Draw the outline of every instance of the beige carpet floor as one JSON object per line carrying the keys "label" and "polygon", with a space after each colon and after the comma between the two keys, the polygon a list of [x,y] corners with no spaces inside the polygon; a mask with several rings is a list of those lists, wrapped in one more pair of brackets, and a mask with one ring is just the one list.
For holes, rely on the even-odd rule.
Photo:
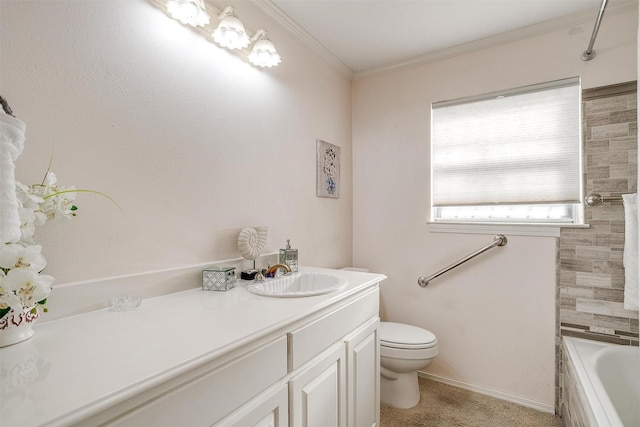
{"label": "beige carpet floor", "polygon": [[415,427],[419,426],[432,427],[528,427],[558,427],[562,425],[559,417],[464,389],[440,383],[424,378],[419,378],[421,395],[420,401],[416,407],[409,409],[397,409],[381,404],[381,427]]}

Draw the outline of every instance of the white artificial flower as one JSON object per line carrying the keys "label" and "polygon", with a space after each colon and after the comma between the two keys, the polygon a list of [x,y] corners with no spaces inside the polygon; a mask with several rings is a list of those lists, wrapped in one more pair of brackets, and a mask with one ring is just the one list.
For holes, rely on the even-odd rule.
{"label": "white artificial flower", "polygon": [[14,292],[6,288],[4,284],[6,275],[5,275],[4,271],[0,270],[0,311],[4,311],[8,309],[11,309],[17,312],[22,312],[23,310],[22,302],[18,296],[14,294]]}
{"label": "white artificial flower", "polygon": [[43,202],[42,198],[35,193],[34,186],[26,186],[16,181],[16,195],[19,202],[24,208],[35,210],[39,209],[39,204]]}
{"label": "white artificial flower", "polygon": [[17,270],[29,269],[37,273],[43,270],[46,265],[46,261],[44,257],[41,253],[42,247],[39,245],[34,245],[24,246],[20,244],[8,244],[0,246],[0,268],[7,270],[8,268],[12,271]]}
{"label": "white artificial flower", "polygon": [[24,243],[35,244],[35,240],[33,238],[35,231],[35,227],[36,215],[34,211],[30,209],[21,207],[19,210],[21,237],[20,241]]}
{"label": "white artificial flower", "polygon": [[10,270],[3,279],[4,289],[14,293],[19,299],[23,307],[28,308],[47,298],[51,290],[51,286],[54,280],[52,276],[39,274],[35,271],[30,269],[24,269],[23,268]]}
{"label": "white artificial flower", "polygon": [[8,308],[12,309],[16,312],[22,312],[23,308],[22,303],[19,297],[12,292],[6,291],[1,284],[0,287],[0,310],[3,311]]}
{"label": "white artificial flower", "polygon": [[71,190],[71,192],[65,192],[56,196],[56,217],[63,217],[67,219],[70,219],[72,215],[72,207],[76,197],[75,187],[70,187],[67,189],[61,189],[61,191],[67,191]]}
{"label": "white artificial flower", "polygon": [[[60,218],[70,219],[73,215],[73,204],[76,196],[75,187],[64,188],[64,187],[57,185],[48,185],[39,188],[40,194],[43,200],[39,205],[39,211],[45,215],[46,220],[52,220]],[[47,176],[51,175],[56,176],[50,173]]]}
{"label": "white artificial flower", "polygon": [[56,184],[57,180],[57,179],[56,175],[52,172],[48,171],[45,176],[44,185],[48,186],[52,186]]}
{"label": "white artificial flower", "polygon": [[18,211],[20,219],[21,239],[16,243],[0,245],[0,319],[8,314],[11,309],[21,312],[31,310],[36,304],[45,300],[49,294],[54,278],[40,273],[46,267],[46,261],[41,252],[42,247],[36,244],[34,236],[36,227],[44,224],[50,220],[61,218],[69,219],[74,216],[76,208],[73,204],[76,197],[77,191],[74,186],[66,188],[57,184],[57,177],[53,172],[47,171],[44,178],[40,184],[24,185],[18,182],[15,183],[16,198],[18,203]]}
{"label": "white artificial flower", "polygon": [[37,226],[43,225],[45,222],[59,218],[70,219],[74,214],[75,209],[73,203],[76,197],[76,190],[73,186],[66,188],[56,184],[57,178],[53,172],[48,171],[42,184],[35,184],[26,186],[16,181],[16,195],[21,208],[33,211],[33,219],[24,217],[29,223],[23,222],[23,228],[27,228],[24,233],[26,243],[33,243],[31,228]]}

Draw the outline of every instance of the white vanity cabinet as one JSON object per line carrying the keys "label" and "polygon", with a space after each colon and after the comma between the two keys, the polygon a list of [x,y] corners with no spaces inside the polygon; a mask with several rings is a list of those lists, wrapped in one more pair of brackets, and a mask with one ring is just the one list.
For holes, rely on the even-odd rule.
{"label": "white vanity cabinet", "polygon": [[[343,427],[374,427],[379,425],[379,339],[378,334],[379,320],[378,316],[379,298],[379,288],[375,287],[342,302],[322,313],[312,316],[287,333],[289,351],[288,355],[289,427]],[[255,409],[250,407],[240,409],[241,414]],[[274,427],[287,425],[281,421],[273,423]],[[221,425],[237,425],[224,420]],[[239,415],[233,414],[229,419],[235,419]],[[247,426],[254,424],[237,424]]]}
{"label": "white vanity cabinet", "polygon": [[377,427],[380,423],[379,417],[380,411],[379,399],[380,381],[380,356],[379,333],[379,318],[374,318],[348,336],[345,341],[347,358],[347,405],[348,411],[347,426],[352,427]]}
{"label": "white vanity cabinet", "polygon": [[[82,424],[87,426],[100,425],[103,418],[107,418],[116,413],[120,413],[105,424],[114,427],[208,426],[213,425],[226,414],[243,405],[261,392],[287,376],[287,344],[286,337],[282,336],[274,341],[242,355],[235,353],[225,359],[231,359],[216,366],[206,366],[142,394],[112,408]],[[261,415],[259,421],[271,412],[279,412],[280,405],[277,401],[272,409],[269,404],[261,405],[251,402],[250,408],[253,416]],[[280,396],[276,390],[271,397],[276,400]],[[140,400],[143,402],[136,407],[128,408]],[[235,424],[230,423],[227,425],[245,425],[242,420]]]}
{"label": "white vanity cabinet", "polygon": [[291,426],[325,427],[330,426],[369,427],[379,426],[379,341],[378,333],[379,320],[376,316],[345,337],[343,341],[332,346],[304,369],[290,381]]}
{"label": "white vanity cabinet", "polygon": [[290,367],[295,370],[303,366],[303,372],[293,378],[290,383],[291,405],[290,410],[292,426],[326,427],[333,426],[361,426],[368,425],[359,420],[371,420],[370,426],[379,424],[379,343],[377,333],[379,322],[378,314],[379,302],[379,293],[376,287],[346,302],[339,308],[288,334],[290,354]]}
{"label": "white vanity cabinet", "polygon": [[289,383],[290,395],[290,426],[320,427],[345,426],[347,413],[346,400],[346,378],[345,374],[346,366],[345,347],[342,342],[333,346],[309,366],[296,375]]}
{"label": "white vanity cabinet", "polygon": [[[212,364],[208,372],[194,372],[177,379],[168,387],[161,387],[146,394],[159,394],[134,408],[123,406],[108,411],[103,416],[124,411],[105,424],[114,427],[173,426],[278,427],[370,427],[379,425],[379,375],[378,324],[379,291],[375,287],[338,302],[283,329],[271,341],[250,350],[241,349],[226,357],[227,361],[218,365]],[[92,420],[84,425],[95,425]]]}
{"label": "white vanity cabinet", "polygon": [[[312,271],[343,274],[348,285],[342,290],[323,295],[304,298],[272,298],[253,295],[241,287],[220,294],[191,290],[144,302],[140,310],[127,313],[100,311],[43,325],[28,346],[0,349],[4,384],[14,360],[32,364],[35,353],[39,364],[48,367],[34,380],[20,382],[10,378],[17,388],[0,388],[0,401],[16,402],[20,405],[2,406],[3,427],[70,426],[153,427],[200,426],[253,427],[379,427],[379,283],[384,275],[316,269]],[[68,358],[70,347],[74,350],[76,363]],[[24,411],[12,410],[21,406],[29,407]]]}

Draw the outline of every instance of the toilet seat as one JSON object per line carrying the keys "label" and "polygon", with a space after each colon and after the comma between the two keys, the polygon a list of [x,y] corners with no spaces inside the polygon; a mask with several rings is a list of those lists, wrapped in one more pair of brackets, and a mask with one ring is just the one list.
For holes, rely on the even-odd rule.
{"label": "toilet seat", "polygon": [[380,343],[381,347],[393,349],[412,351],[422,350],[432,348],[436,346],[438,342],[434,342],[430,344],[410,345],[401,344],[395,343],[389,343],[381,341]]}
{"label": "toilet seat", "polygon": [[437,340],[435,335],[429,331],[415,326],[392,322],[381,322],[380,327],[380,345],[388,348],[404,350],[421,350],[431,348],[437,346]]}

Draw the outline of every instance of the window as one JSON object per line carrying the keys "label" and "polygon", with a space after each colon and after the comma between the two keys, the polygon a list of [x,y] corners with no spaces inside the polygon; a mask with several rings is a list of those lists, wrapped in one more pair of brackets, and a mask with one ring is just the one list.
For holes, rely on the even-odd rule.
{"label": "window", "polygon": [[581,98],[580,81],[578,77],[483,95],[432,104],[431,148],[432,218],[435,222],[533,223],[560,224],[582,223]]}

